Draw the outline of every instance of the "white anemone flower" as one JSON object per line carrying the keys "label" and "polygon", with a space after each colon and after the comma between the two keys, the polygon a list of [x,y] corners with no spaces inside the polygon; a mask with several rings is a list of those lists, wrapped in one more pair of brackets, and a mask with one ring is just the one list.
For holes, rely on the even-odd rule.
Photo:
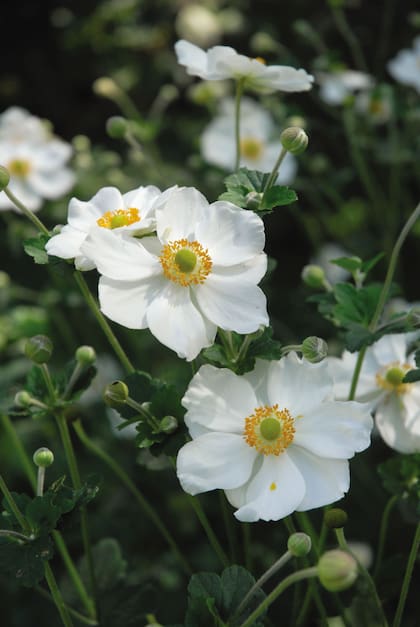
{"label": "white anemone flower", "polygon": [[148,329],[161,343],[176,351],[179,356],[192,361],[204,347],[212,345],[218,327],[244,334],[251,333],[268,324],[265,295],[257,285],[266,272],[267,259],[263,251],[265,240],[263,221],[255,214],[239,208],[230,203],[220,201],[209,204],[203,195],[194,188],[178,188],[170,192],[156,210],[156,236],[145,237],[140,240],[124,235],[117,239],[109,229],[94,229],[81,246],[82,253],[93,260],[101,276],[99,283],[99,298],[102,312],[112,320],[131,329]]}
{"label": "white anemone flower", "polygon": [[42,142],[52,138],[46,122],[31,114],[26,110],[20,107],[12,106],[0,115],[0,141],[17,142]]}
{"label": "white anemone flower", "polygon": [[341,499],[349,488],[349,459],[369,446],[372,420],[366,406],[357,402],[341,402],[332,400],[333,382],[326,363],[310,364],[291,352],[287,357],[275,362],[258,361],[254,371],[243,376],[237,376],[229,370],[206,365],[201,367],[190,383],[182,402],[187,411],[185,418],[192,440],[180,449],[177,461],[177,473],[183,489],[192,495],[216,489],[223,489],[229,501],[237,510],[234,515],[239,521],[248,522],[278,520],[296,511],[304,511],[323,506]]}
{"label": "white anemone flower", "polygon": [[101,189],[88,201],[81,201],[76,198],[70,200],[68,211],[68,223],[62,228],[61,232],[53,236],[46,244],[46,253],[65,259],[75,259],[75,265],[78,270],[86,271],[95,268],[94,262],[80,251],[80,247],[91,230],[97,228],[103,228],[111,230],[117,234],[127,233],[133,236],[144,235],[156,229],[154,213],[156,201],[162,197],[160,190],[154,186],[147,186],[134,189],[122,195],[116,187],[106,187]]}
{"label": "white anemone flower", "polygon": [[415,38],[412,49],[405,49],[400,51],[392,60],[388,62],[387,67],[388,71],[397,82],[414,87],[420,94],[420,36]]}
{"label": "white anemone flower", "polygon": [[[250,169],[270,173],[278,158],[281,148],[279,131],[275,140],[276,129],[270,114],[254,101],[248,98],[243,98],[241,103],[240,116],[240,166],[244,166]],[[218,166],[227,171],[234,171],[236,162],[235,115],[235,105],[233,99],[226,99],[221,102],[220,115],[213,119],[204,131],[201,140],[201,150],[203,157],[207,162]],[[288,152],[282,163],[277,180],[277,184],[290,184],[296,175],[297,165],[296,159]]]}
{"label": "white anemone flower", "polygon": [[[401,382],[406,373],[415,367],[413,355],[407,356],[408,342],[413,339],[413,334],[393,334],[384,336],[366,351],[356,391],[356,399],[370,403],[375,412],[376,425],[381,436],[388,446],[402,453],[420,452],[420,386],[417,382],[409,384]],[[332,357],[328,359],[330,369],[335,381],[335,396],[344,399],[348,397],[351,382],[358,354],[345,351],[341,359]]]}
{"label": "white anemone flower", "polygon": [[343,70],[330,73],[319,73],[316,78],[320,85],[320,90],[319,95],[322,100],[328,104],[334,106],[341,105],[350,96],[358,92],[369,90],[374,86],[374,79],[369,75],[360,71],[350,70]]}
{"label": "white anemone flower", "polygon": [[262,58],[251,58],[237,53],[235,49],[227,46],[214,46],[206,52],[197,46],[185,40],[180,40],[174,45],[179,64],[184,65],[188,74],[199,77],[205,80],[220,80],[229,79],[242,80],[245,89],[267,94],[277,91],[292,92],[299,92],[311,89],[314,78],[303,69],[296,69],[290,66],[283,66],[277,65],[267,66]]}
{"label": "white anemone flower", "polygon": [[[0,140],[0,164],[8,169],[10,176],[9,189],[28,209],[35,212],[40,208],[44,199],[56,199],[68,192],[75,182],[75,174],[65,165],[73,153],[70,145],[58,139],[50,139],[46,141],[28,142],[4,141]],[[15,207],[4,192],[0,192],[0,210],[7,209],[15,209]]]}

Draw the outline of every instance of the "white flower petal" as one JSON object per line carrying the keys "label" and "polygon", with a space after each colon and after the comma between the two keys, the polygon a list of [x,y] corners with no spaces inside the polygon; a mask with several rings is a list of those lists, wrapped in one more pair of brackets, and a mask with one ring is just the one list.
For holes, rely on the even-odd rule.
{"label": "white flower petal", "polygon": [[302,417],[295,418],[295,429],[294,444],[301,446],[321,457],[343,459],[351,458],[355,452],[359,452],[367,448],[370,443],[370,436],[373,425],[372,419],[366,405],[353,401],[330,401],[319,404],[303,413]]}
{"label": "white flower petal", "polygon": [[85,239],[86,235],[85,233],[76,229],[69,225],[65,225],[62,229],[61,232],[51,238],[47,243],[45,247],[46,250],[49,255],[53,255],[63,259],[72,259],[79,255],[81,245]]}
{"label": "white flower petal", "polygon": [[[35,212],[41,208],[43,201],[39,194],[38,194],[28,185],[26,181],[22,181],[11,177],[8,187],[11,192],[31,211]],[[21,213],[9,199],[4,192],[0,192],[0,208],[13,208],[17,213]]]}
{"label": "white flower petal", "polygon": [[62,167],[70,158],[73,151],[71,145],[58,139],[53,139],[42,144],[35,145],[34,154],[34,162],[36,165],[37,170],[40,170],[44,172],[52,172]]}
{"label": "white flower petal", "polygon": [[159,202],[159,206],[156,208],[157,230],[157,234],[161,242],[165,243],[182,239],[194,240],[196,225],[200,223],[208,209],[208,202],[200,192],[194,188],[177,188],[167,195],[165,202]]}
{"label": "white flower petal", "polygon": [[386,335],[381,338],[372,346],[372,350],[379,364],[384,366],[396,361],[403,363],[406,359],[407,342],[404,334],[394,334]]}
{"label": "white flower petal", "polygon": [[238,435],[216,432],[203,435],[183,446],[178,453],[177,462],[177,475],[184,490],[188,493],[193,495],[215,489],[231,489],[242,485],[247,482],[251,474],[253,465],[256,455],[256,451],[247,446],[242,437]]}
{"label": "white flower petal", "polygon": [[68,210],[68,224],[74,228],[87,234],[90,229],[103,214],[103,211],[98,207],[89,201],[85,202],[74,197],[70,199]]}
{"label": "white flower petal", "polygon": [[210,365],[204,365],[194,376],[182,401],[183,406],[188,410],[184,420],[190,429],[191,424],[198,423],[208,428],[217,431],[226,431],[242,435],[244,430],[245,418],[253,412],[257,406],[257,401],[250,384],[242,377],[235,375],[231,370],[216,368]]}
{"label": "white flower petal", "polygon": [[179,64],[185,66],[188,74],[206,79],[207,77],[207,54],[199,47],[185,40],[179,40],[175,45],[175,50]]}
{"label": "white flower petal", "polygon": [[164,280],[160,277],[151,281],[151,280],[127,282],[123,282],[110,279],[106,277],[101,277],[99,281],[98,290],[100,304],[102,312],[110,319],[128,328],[135,329],[142,329],[148,326],[146,311],[150,305],[164,287]]}
{"label": "white flower petal", "polygon": [[[245,502],[234,514],[236,518],[242,522],[255,522],[260,519],[266,521],[283,519],[297,509],[305,495],[305,482],[299,470],[286,452],[278,456],[265,456],[261,467],[246,487]],[[226,494],[229,500],[229,493]]]}
{"label": "white flower petal", "polygon": [[342,498],[349,488],[350,481],[349,464],[347,460],[337,459],[326,459],[313,454],[307,450],[293,445],[288,448],[288,454],[298,468],[304,479],[306,487],[305,495],[302,501],[297,508],[297,511],[304,511],[324,506],[337,501]]}
{"label": "white flower petal", "polygon": [[148,310],[147,315],[148,326],[153,335],[162,343],[177,352],[178,356],[189,361],[195,358],[202,349],[211,345],[214,341],[217,329],[216,325],[208,321],[197,309],[191,300],[189,289],[172,283],[168,282],[165,288],[155,297]]}
{"label": "white flower petal", "polygon": [[[409,454],[417,452],[420,452],[420,436],[414,434],[407,423],[403,404],[399,394],[389,394],[384,402],[378,408],[375,415],[375,422],[381,436],[388,446],[401,453]],[[416,430],[418,432],[418,424]],[[416,419],[419,421],[420,417]]]}
{"label": "white flower petal", "polygon": [[99,190],[88,202],[93,205],[99,210],[99,214],[102,215],[107,212],[111,212],[116,211],[119,209],[124,209],[124,203],[123,198],[119,190],[115,187],[104,187]]}
{"label": "white flower petal", "polygon": [[62,168],[55,170],[51,170],[47,172],[39,170],[34,170],[28,177],[28,183],[34,190],[38,194],[44,198],[49,199],[55,199],[67,193],[74,185],[76,178],[74,173],[69,168]]}

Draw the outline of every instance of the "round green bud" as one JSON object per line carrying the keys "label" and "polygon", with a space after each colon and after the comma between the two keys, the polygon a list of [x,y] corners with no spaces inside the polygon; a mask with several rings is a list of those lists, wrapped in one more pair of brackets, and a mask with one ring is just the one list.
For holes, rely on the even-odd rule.
{"label": "round green bud", "polygon": [[49,449],[45,447],[41,447],[34,452],[33,459],[34,464],[38,467],[46,468],[53,464],[54,460],[54,456],[53,452]]}
{"label": "round green bud", "polygon": [[176,418],[174,416],[168,415],[163,418],[160,422],[160,430],[166,434],[170,434],[177,430],[178,426],[178,422]]}
{"label": "round green bud", "polygon": [[357,578],[358,574],[358,566],[354,557],[350,553],[337,549],[325,552],[321,557],[317,566],[319,579],[324,588],[332,592],[341,591],[351,587]]}
{"label": "round green bud", "polygon": [[325,279],[325,272],[321,267],[316,265],[311,264],[305,266],[302,271],[301,276],[304,283],[308,286],[317,289],[324,287]]}
{"label": "round green bud", "polygon": [[120,88],[118,86],[112,78],[108,77],[100,77],[93,82],[92,88],[95,94],[104,97],[112,99],[119,96],[121,92]]}
{"label": "round green bud", "polygon": [[323,360],[327,356],[328,352],[328,346],[326,342],[321,338],[314,336],[309,336],[303,340],[301,347],[301,351],[304,358],[308,361],[312,363],[317,363]]}
{"label": "round green bud", "polygon": [[348,520],[348,515],[343,509],[339,508],[333,508],[326,511],[324,515],[324,522],[327,528],[332,529],[341,528],[345,526]]}
{"label": "round green bud", "polygon": [[86,345],[78,347],[76,351],[75,356],[77,362],[84,366],[88,367],[94,363],[96,359],[96,353],[93,347]]}
{"label": "round green bud", "polygon": [[298,557],[304,557],[310,552],[312,544],[310,536],[302,532],[298,532],[293,534],[289,537],[287,545],[288,549],[293,556]]}
{"label": "round green bud", "polygon": [[106,386],[104,391],[103,398],[106,404],[111,407],[117,407],[125,403],[129,395],[129,391],[127,385],[122,381],[117,380],[111,383]]}
{"label": "round green bud", "polygon": [[306,149],[308,145],[308,137],[305,131],[301,127],[293,126],[286,129],[281,133],[280,138],[281,143],[283,147],[289,152],[294,155],[298,155],[303,153]]}
{"label": "round green bud", "polygon": [[246,201],[246,208],[254,211],[257,211],[260,207],[263,195],[263,193],[261,192],[252,191],[247,194],[245,199]]}
{"label": "round green bud", "polygon": [[124,117],[120,116],[112,116],[107,120],[106,125],[106,130],[109,136],[114,139],[123,139],[128,131],[129,126],[127,121]]}
{"label": "round green bud", "polygon": [[0,166],[0,191],[3,191],[8,185],[10,181],[10,175],[8,171],[4,166]]}
{"label": "round green bud", "polygon": [[17,392],[14,398],[14,403],[17,407],[26,408],[31,406],[32,404],[32,398],[30,394],[25,390],[24,390]]}
{"label": "round green bud", "polygon": [[27,340],[24,351],[26,356],[32,361],[37,364],[43,364],[49,361],[51,357],[53,350],[53,346],[52,342],[48,336],[42,335],[36,335],[31,338]]}

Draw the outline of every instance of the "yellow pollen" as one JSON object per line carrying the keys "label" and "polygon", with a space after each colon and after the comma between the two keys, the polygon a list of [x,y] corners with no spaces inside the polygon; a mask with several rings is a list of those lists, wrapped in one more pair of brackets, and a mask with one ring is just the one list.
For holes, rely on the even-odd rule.
{"label": "yellow pollen", "polygon": [[24,178],[28,175],[31,169],[31,165],[29,161],[24,159],[14,159],[7,164],[7,168],[12,176]]}
{"label": "yellow pollen", "polygon": [[263,57],[258,56],[253,59],[254,60],[264,65],[266,65],[267,62],[266,61]]}
{"label": "yellow pollen", "polygon": [[102,217],[97,220],[97,224],[101,227],[109,229],[113,229],[118,228],[123,226],[127,226],[140,221],[141,219],[138,208],[131,207],[131,208],[125,210],[123,209],[119,209],[115,211],[108,211],[104,213]]}
{"label": "yellow pollen", "polygon": [[242,156],[251,160],[256,160],[261,157],[263,150],[263,143],[258,139],[251,137],[246,137],[240,140],[240,152]]}
{"label": "yellow pollen", "polygon": [[[264,455],[279,455],[293,442],[295,431],[294,424],[294,420],[288,409],[279,410],[277,404],[272,406],[262,406],[255,409],[253,414],[247,417],[245,421],[244,438],[248,445],[255,448],[256,450]],[[270,427],[274,419],[278,422],[278,430],[275,438],[270,436],[275,432],[272,428],[269,429],[270,437],[264,437],[262,431],[267,431],[267,429],[261,429],[263,421],[270,421]],[[272,483],[270,487],[271,490],[276,489],[276,484]]]}
{"label": "yellow pollen", "polygon": [[272,482],[270,486],[270,490],[273,491],[277,489],[277,486],[275,482]]}
{"label": "yellow pollen", "polygon": [[409,371],[413,368],[408,364],[402,364],[399,362],[393,362],[381,368],[376,375],[376,385],[390,392],[395,392],[399,395],[406,393],[412,384],[408,383],[402,383],[402,379],[408,371]]}
{"label": "yellow pollen", "polygon": [[[207,249],[203,248],[199,242],[185,239],[181,239],[169,243],[164,246],[162,250],[159,258],[164,274],[168,279],[185,287],[194,284],[203,284],[212,269],[212,261]],[[195,256],[195,265],[193,262]]]}

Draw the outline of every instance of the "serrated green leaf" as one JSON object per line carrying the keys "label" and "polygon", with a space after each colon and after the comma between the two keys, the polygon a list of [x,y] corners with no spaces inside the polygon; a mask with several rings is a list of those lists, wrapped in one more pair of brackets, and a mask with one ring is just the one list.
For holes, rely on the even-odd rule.
{"label": "serrated green leaf", "polygon": [[43,265],[48,264],[48,255],[45,249],[45,245],[50,238],[48,235],[41,233],[37,237],[28,239],[23,242],[23,246],[26,253],[33,258],[35,263]]}
{"label": "serrated green leaf", "polygon": [[233,565],[223,571],[221,578],[222,592],[223,590],[222,605],[223,611],[222,616],[235,617],[234,619],[229,620],[229,624],[233,627],[237,625],[241,625],[257,606],[264,600],[266,595],[261,589],[257,589],[249,600],[244,610],[238,616],[234,616],[236,611],[245,596],[255,583],[255,579],[246,569],[241,566]]}
{"label": "serrated green leaf", "polygon": [[246,208],[247,204],[246,196],[248,192],[241,193],[237,191],[231,190],[221,194],[218,199],[220,200],[229,202],[237,206],[242,208]]}
{"label": "serrated green leaf", "polygon": [[[214,627],[214,615],[215,609],[221,606],[223,594],[220,577],[214,573],[198,573],[191,577],[188,587],[188,607],[185,622],[185,627],[197,627],[197,625],[204,627]],[[209,602],[211,610],[209,612]]]}
{"label": "serrated green leaf", "polygon": [[120,585],[113,589],[111,594],[106,593],[101,595],[101,627],[142,627],[148,622],[145,615],[155,612],[158,605],[157,600],[157,596],[155,588],[149,584],[144,585],[128,586]]}
{"label": "serrated green leaf", "polygon": [[297,195],[295,191],[285,186],[273,186],[264,193],[263,199],[259,209],[264,210],[270,210],[275,207],[288,205],[294,202],[298,199]]}
{"label": "serrated green leaf", "polygon": [[53,548],[52,543],[48,535],[43,535],[31,541],[21,543],[5,538],[0,538],[0,572],[4,575],[9,576],[19,584],[28,587],[32,587],[38,584],[44,577],[44,563],[53,557]]}
{"label": "serrated green leaf", "polygon": [[364,262],[363,263],[361,267],[362,272],[366,274],[377,265],[378,262],[385,256],[385,252],[381,252],[371,259]]}

